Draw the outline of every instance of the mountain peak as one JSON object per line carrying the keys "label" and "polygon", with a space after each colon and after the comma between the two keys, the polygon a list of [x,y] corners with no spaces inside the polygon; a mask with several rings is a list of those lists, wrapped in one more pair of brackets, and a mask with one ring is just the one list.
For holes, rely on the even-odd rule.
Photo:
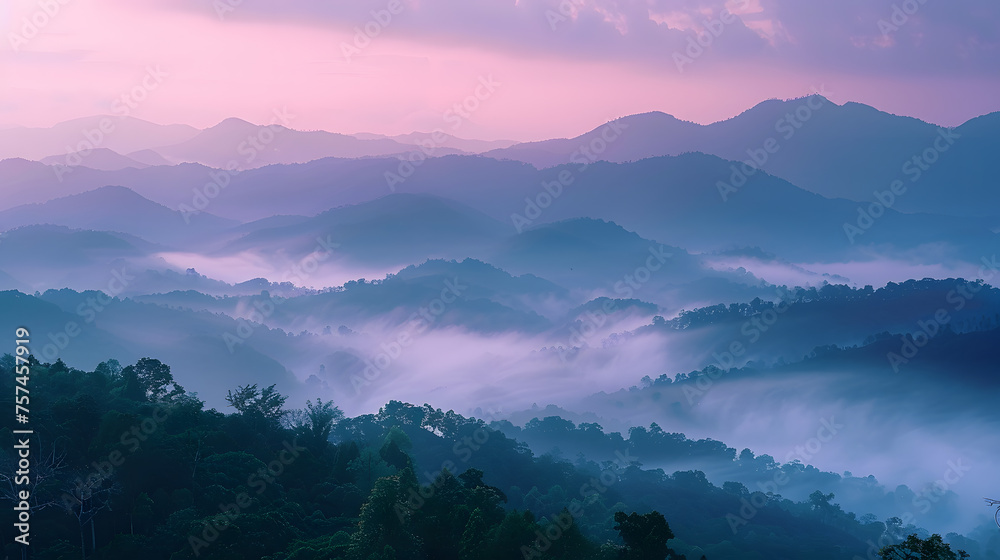
{"label": "mountain peak", "polygon": [[230,117],[221,121],[217,124],[204,130],[206,131],[213,130],[222,130],[226,131],[237,130],[241,130],[251,128],[255,128],[258,126],[248,121],[235,117]]}
{"label": "mountain peak", "polygon": [[696,125],[696,123],[678,118],[670,114],[660,111],[650,111],[628,115],[609,121],[597,129],[615,122],[624,122],[629,125],[637,124],[641,126],[658,127],[681,124],[684,125]]}

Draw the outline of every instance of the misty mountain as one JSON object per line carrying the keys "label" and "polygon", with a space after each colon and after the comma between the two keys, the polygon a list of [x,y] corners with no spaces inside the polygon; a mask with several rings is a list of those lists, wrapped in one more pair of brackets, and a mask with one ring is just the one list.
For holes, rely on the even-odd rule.
{"label": "misty mountain", "polygon": [[265,230],[299,225],[310,220],[310,216],[288,215],[277,215],[248,222],[235,227],[231,231],[234,233],[243,235],[261,230]]}
{"label": "misty mountain", "polygon": [[32,291],[29,286],[21,282],[2,270],[0,270],[0,289],[7,290],[15,290],[26,293]]}
{"label": "misty mountain", "polygon": [[127,157],[132,160],[143,164],[146,166],[167,166],[172,164],[156,152],[150,149],[146,149],[126,154]]}
{"label": "misty mountain", "polygon": [[740,186],[721,191],[719,183],[731,185],[732,169],[727,161],[701,154],[687,154],[675,157],[652,158],[631,163],[617,164],[599,162],[589,165],[583,173],[578,166],[564,165],[539,172],[550,183],[562,173],[576,178],[548,208],[532,207],[532,200],[524,201],[514,210],[521,217],[552,221],[580,216],[598,217],[615,222],[641,236],[698,251],[711,251],[751,244],[789,259],[817,261],[855,257],[891,246],[903,251],[938,242],[955,246],[953,254],[975,262],[994,242],[995,235],[982,223],[940,216],[902,214],[888,209],[875,220],[859,222],[859,203],[841,199],[829,199],[803,190],[781,179],[757,173]]}
{"label": "misty mountain", "polygon": [[717,270],[707,265],[701,256],[692,255],[682,248],[662,244],[639,236],[612,222],[588,218],[576,218],[539,225],[505,238],[495,251],[489,253],[489,261],[513,273],[531,272],[568,288],[626,298],[634,297],[657,303],[671,311],[728,296],[738,301],[747,301],[770,293],[764,282],[746,272]]}
{"label": "misty mountain", "polygon": [[185,125],[160,125],[129,116],[115,115],[97,115],[62,122],[48,128],[38,128],[18,127],[0,130],[0,159],[21,158],[38,161],[56,154],[64,154],[99,148],[104,148],[120,154],[127,154],[164,145],[171,145],[186,141],[198,134],[198,129]]}
{"label": "misty mountain", "polygon": [[217,242],[214,237],[237,224],[233,221],[222,219],[207,213],[199,213],[185,217],[182,213],[153,202],[125,187],[117,186],[107,186],[80,194],[54,199],[44,203],[24,205],[0,212],[0,228],[11,228],[29,225],[52,224],[77,229],[90,229],[125,233],[167,246],[182,247],[194,244],[200,246]]}
{"label": "misty mountain", "polygon": [[[533,300],[557,299],[568,305],[567,290],[533,275],[513,276],[488,264],[472,259],[460,261],[429,260],[419,265],[411,265],[381,280],[356,280],[336,289],[318,292],[312,289],[281,296],[282,286],[254,281],[229,287],[249,292],[240,296],[218,296],[193,289],[135,296],[134,300],[167,306],[225,314],[236,317],[253,308],[255,302],[280,295],[282,305],[264,318],[268,324],[294,330],[308,328],[318,332],[326,326],[346,325],[358,329],[371,322],[386,322],[394,326],[402,325],[422,306],[439,297],[442,289],[457,285],[458,297],[471,300],[484,299],[529,313],[527,328],[532,330],[539,324]],[[471,326],[478,318],[466,324],[458,315],[451,316],[451,325]],[[310,314],[302,313],[306,309],[314,309]],[[365,301],[369,296],[376,299],[372,302]],[[262,290],[268,293],[266,297],[261,295]],[[515,329],[526,325],[513,325]]]}
{"label": "misty mountain", "polygon": [[[283,325],[287,330],[311,329],[318,332],[324,325],[335,327],[342,325],[356,331],[363,331],[370,323],[397,328],[426,318],[426,328],[458,327],[476,332],[498,333],[506,331],[536,332],[550,325],[537,311],[536,301],[565,297],[565,290],[540,278],[530,275],[516,277],[480,261],[466,259],[462,261],[431,260],[417,266],[410,266],[381,280],[367,281],[363,279],[346,283],[341,289],[287,299],[268,319],[269,324]],[[417,317],[421,309],[433,305],[436,311],[429,316]]]}
{"label": "misty mountain", "polygon": [[329,210],[307,220],[280,227],[255,230],[225,247],[225,253],[250,250],[259,253],[278,252],[300,259],[314,253],[323,253],[317,260],[324,261],[332,256],[334,261],[344,258],[354,263],[385,266],[411,264],[429,258],[463,258],[480,252],[482,247],[495,243],[506,230],[502,224],[477,211],[455,202],[427,195],[392,194],[371,202]]}
{"label": "misty mountain", "polygon": [[[145,356],[156,355],[169,356],[174,364],[174,375],[178,382],[197,391],[205,391],[211,388],[224,394],[227,389],[246,383],[277,383],[288,393],[298,392],[298,383],[275,359],[254,349],[253,344],[237,344],[231,353],[222,334],[229,333],[237,337],[237,321],[227,316],[178,310],[109,297],[97,292],[77,292],[65,289],[48,291],[37,297],[10,291],[0,292],[0,325],[12,329],[22,324],[25,316],[33,318],[31,328],[39,344],[36,351],[39,358],[54,361],[59,358],[69,362],[94,365],[109,358],[108,352],[117,353],[123,361],[133,361]],[[302,350],[296,339],[258,325],[253,331],[254,341],[265,347],[279,341],[269,353],[283,358]],[[225,405],[221,397],[212,401],[216,407]]]}
{"label": "misty mountain", "polygon": [[20,227],[8,230],[0,234],[0,250],[5,262],[16,264],[18,268],[35,266],[55,268],[59,266],[79,266],[92,263],[96,260],[142,257],[163,248],[127,234],[88,230],[74,230],[63,226],[43,225]]}
{"label": "misty mountain", "polygon": [[[914,504],[927,497],[926,487],[885,484],[872,475],[826,472],[809,464],[807,454],[774,457],[745,448],[740,452],[722,442],[709,438],[695,440],[671,429],[668,418],[621,432],[610,431],[598,418],[586,418],[573,422],[568,419],[579,415],[552,406],[517,412],[513,416],[530,419],[523,421],[494,420],[491,425],[509,437],[525,443],[537,454],[565,461],[571,458],[596,460],[607,457],[626,457],[635,464],[670,472],[703,472],[709,481],[737,494],[780,489],[780,495],[786,499],[808,501],[814,492],[833,493],[839,505],[850,511],[873,513],[879,519],[910,511],[905,523],[915,522],[917,510]],[[946,523],[963,514],[962,500],[953,491],[946,491],[935,500],[933,523]],[[640,407],[649,406],[650,395],[664,397],[663,383],[657,383],[657,390],[620,392],[610,397],[631,403],[638,402]],[[660,423],[669,424],[666,430]]]}
{"label": "misty mountain", "polygon": [[[135,353],[124,343],[108,333],[90,326],[83,315],[77,314],[75,308],[67,308],[41,298],[16,291],[0,291],[0,326],[5,329],[12,330],[25,325],[25,317],[30,317],[32,322],[31,329],[37,336],[38,345],[35,352],[39,358],[53,362],[60,357],[94,365],[106,359],[106,352],[119,353],[127,359]],[[88,308],[85,295],[79,294],[79,303]]]}
{"label": "misty mountain", "polygon": [[[223,255],[246,251],[290,258],[300,266],[312,259],[321,270],[311,275],[322,275],[325,268],[358,265],[402,266],[421,262],[426,258],[462,259],[473,256],[516,274],[535,274],[566,288],[629,296],[641,290],[644,298],[675,308],[703,301],[703,280],[714,279],[715,298],[726,294],[743,302],[764,294],[760,280],[746,273],[722,272],[708,267],[684,250],[643,239],[613,223],[586,218],[567,220],[553,224],[543,224],[518,234],[476,210],[452,201],[426,195],[392,194],[375,201],[331,210],[309,219],[297,217],[277,217],[238,227],[254,231],[227,246]],[[290,225],[268,228],[263,225],[286,222]]]}
{"label": "misty mountain", "polygon": [[[414,151],[414,146],[386,138],[363,140],[348,135],[319,131],[298,131],[278,124],[256,125],[237,118],[229,118],[212,127],[206,129],[181,143],[156,147],[155,151],[169,161],[176,163],[193,162],[221,169],[233,168],[242,170],[279,163],[303,163],[327,157],[354,158],[403,154]],[[442,148],[443,153],[454,153],[453,150]]]}
{"label": "misty mountain", "polygon": [[166,265],[151,256],[165,248],[126,234],[85,230],[73,230],[62,226],[40,225],[16,228],[0,233],[0,261],[8,278],[14,281],[9,285],[2,285],[0,289],[9,289],[19,286],[29,286],[33,289],[40,290],[70,286],[110,291],[109,284],[119,291],[122,287],[121,278],[149,266]]}
{"label": "misty mountain", "polygon": [[84,192],[108,185],[123,185],[150,199],[173,209],[188,208],[246,222],[281,214],[313,216],[322,210],[369,201],[394,193],[427,194],[454,199],[478,208],[489,208],[489,214],[499,210],[503,219],[510,217],[502,212],[540,186],[536,170],[522,162],[502,162],[478,156],[446,156],[423,161],[402,183],[390,188],[386,173],[399,173],[402,162],[394,158],[372,159],[348,159],[326,158],[303,164],[273,165],[242,171],[215,169],[199,164],[183,164],[137,170],[101,171],[81,167],[64,174],[61,182],[52,168],[39,163],[16,159],[0,160],[0,170],[7,188],[0,192],[0,209]]}
{"label": "misty mountain", "polygon": [[[229,283],[214,279],[199,273],[193,267],[182,271],[168,266],[129,270],[133,278],[121,294],[143,302],[142,297],[147,295],[198,294],[198,298],[208,297],[243,296],[259,294],[265,290],[283,297],[290,297],[310,292],[310,290],[293,286],[287,283],[283,284],[274,283],[262,278],[256,278],[236,283]],[[169,301],[164,304],[200,309],[180,302]]]}
{"label": "misty mountain", "polygon": [[[821,463],[834,472],[846,471],[904,483],[913,490],[877,500],[878,488],[852,489],[842,486],[850,477],[823,480],[816,476],[794,477],[780,485],[783,497],[803,497],[818,488],[834,493],[845,507],[906,517],[936,526],[954,528],[979,524],[977,509],[959,505],[962,501],[946,500],[934,481],[956,461],[967,465],[990,461],[991,447],[997,443],[996,429],[1000,427],[990,399],[996,383],[995,370],[983,349],[997,343],[997,329],[959,334],[940,334],[932,339],[897,373],[886,361],[887,352],[898,352],[902,341],[898,336],[886,337],[855,349],[819,348],[806,359],[773,366],[757,365],[723,371],[713,368],[676,375],[669,373],[644,379],[628,389],[599,393],[574,403],[562,401],[563,408],[595,414],[601,427],[637,434],[628,427],[654,422],[664,430],[668,443],[680,435],[694,440],[724,433],[728,442],[748,447],[780,462]],[[654,455],[648,450],[638,456],[647,467],[656,465],[668,470],[693,467],[706,472],[711,480],[738,480],[752,488],[775,480],[762,474],[735,476],[728,466],[711,465],[708,460],[683,461]],[[946,489],[962,494],[992,484],[989,473],[972,471],[957,484]],[[906,453],[917,442],[936,450],[936,454],[912,457],[903,469],[886,460]],[[564,442],[559,449],[571,456],[577,446]]]}
{"label": "misty mountain", "polygon": [[[868,206],[842,199],[827,199],[765,174],[754,174],[743,184],[733,181],[732,164],[712,156],[687,154],[620,164],[602,163],[565,165],[538,171],[526,164],[472,156],[449,156],[425,160],[398,188],[400,194],[427,194],[451,199],[509,225],[510,236],[542,224],[582,217],[609,220],[647,239],[693,251],[721,251],[752,244],[792,262],[840,262],[886,255],[927,264],[954,261],[976,262],[992,248],[995,238],[986,221],[922,214],[904,214],[889,210],[868,214]],[[0,162],[15,171],[14,192],[70,191],[115,179],[151,200],[188,212],[198,199],[205,212],[252,221],[276,215],[315,215],[318,209],[360,204],[389,195],[385,175],[399,160],[348,160],[326,159],[300,165],[270,166],[233,175],[194,164],[110,172],[77,168],[59,183],[48,167],[19,160]],[[317,234],[332,226],[317,221],[271,232],[284,241],[301,233],[296,251],[313,251]],[[399,255],[402,248],[365,257],[374,262]],[[458,236],[445,242],[445,247],[466,243]],[[421,255],[460,258],[474,253]],[[260,231],[251,234],[266,245],[268,235]],[[418,258],[391,264],[401,266],[424,260]],[[447,237],[444,224],[433,239]],[[935,256],[926,261],[919,251],[931,251]],[[278,182],[287,186],[281,192],[270,188]],[[410,217],[409,225],[419,225],[419,218]],[[218,194],[215,198],[204,197],[205,190]],[[426,224],[423,236],[436,226]],[[543,185],[558,193],[554,198]],[[560,178],[567,183],[556,190]],[[401,248],[411,242],[399,239]],[[382,234],[381,241],[395,241]],[[329,176],[338,177],[333,187]]]}
{"label": "misty mountain", "polygon": [[[494,143],[458,139],[447,135],[436,143],[425,132],[391,137],[370,134],[348,135],[316,131],[296,131],[280,125],[261,126],[230,118],[204,131],[181,127],[162,127],[130,118],[122,120],[118,129],[82,161],[85,166],[109,169],[133,164],[102,151],[108,148],[149,165],[193,161],[217,168],[249,169],[277,163],[303,163],[327,157],[358,158],[406,155],[420,150],[418,143],[433,142],[433,158],[456,153],[483,153],[492,158],[527,162],[541,169],[567,163],[586,164],[600,159],[618,163],[698,151],[736,162],[752,161],[769,174],[826,197],[875,202],[874,191],[886,192],[896,180],[906,189],[893,197],[890,207],[903,212],[945,213],[958,216],[994,217],[991,209],[998,200],[984,204],[967,203],[993,191],[982,180],[989,173],[990,157],[1000,143],[1000,116],[995,113],[973,119],[950,132],[916,119],[889,114],[859,103],[836,104],[818,95],[798,99],[765,101],[730,119],[706,125],[682,121],[664,113],[654,112],[623,117],[574,138],[521,143],[489,150]],[[28,138],[28,146],[37,138],[49,138],[83,126],[97,124],[102,116],[63,123],[51,129],[15,129]],[[66,145],[50,148],[43,154],[13,149],[13,139],[9,151],[0,150],[0,157],[46,158],[79,150]],[[401,162],[395,158],[380,166],[378,183],[387,183],[385,173],[398,173]],[[133,140],[139,130],[156,139],[181,139],[173,142],[147,141],[141,144]],[[139,186],[116,180],[104,184],[124,184],[145,194]],[[422,152],[417,168],[428,165]],[[183,202],[162,200],[168,206]],[[445,196],[449,193],[417,190]],[[342,199],[339,204],[362,201]]]}
{"label": "misty mountain", "polygon": [[[633,115],[609,122],[575,138],[516,144],[508,148],[484,152],[491,157],[524,161],[541,168],[591,159],[593,153],[597,159],[618,162],[697,151],[737,162],[751,161],[768,173],[826,197],[874,202],[873,191],[885,192],[895,180],[903,181],[908,189],[893,207],[902,212],[945,213],[962,216],[995,216],[996,196],[984,181],[990,174],[990,155],[1000,146],[1000,115],[995,113],[973,119],[947,134],[939,126],[916,119],[889,114],[859,103],[836,104],[819,95],[797,99],[765,101],[730,119],[706,125],[685,122],[660,112]],[[985,208],[980,202],[985,194],[991,201]]]}
{"label": "misty mountain", "polygon": [[539,168],[546,168],[579,160],[584,161],[591,159],[583,150],[595,153],[602,161],[623,162],[667,155],[676,155],[695,150],[691,145],[700,141],[703,126],[682,120],[661,112],[651,112],[616,119],[576,137],[519,143],[510,147],[490,151],[482,154],[493,158],[523,161]]}
{"label": "misty mountain", "polygon": [[490,141],[460,138],[440,131],[434,132],[419,132],[390,136],[367,133],[359,133],[351,135],[361,140],[384,139],[390,139],[397,142],[422,147],[427,155],[441,155],[440,148],[450,148],[449,153],[454,149],[464,153],[477,154],[491,150],[507,148],[519,142],[508,140],[498,140]]}
{"label": "misty mountain", "polygon": [[686,282],[704,275],[707,271],[701,267],[698,259],[678,247],[666,246],[639,236],[612,222],[589,218],[576,218],[538,226],[507,237],[497,250],[492,260],[512,272],[533,272],[567,287],[582,287],[593,288],[601,286],[622,290],[625,276],[649,265],[644,283],[654,278],[657,284]]}
{"label": "misty mountain", "polygon": [[118,153],[106,148],[98,148],[85,152],[74,152],[50,156],[41,159],[40,163],[52,166],[58,165],[67,166],[77,165],[99,170],[112,171],[128,168],[143,168],[149,165]]}
{"label": "misty mountain", "polygon": [[[0,159],[0,172],[4,179],[4,189],[0,191],[0,211],[26,204],[38,204],[59,198],[95,190],[110,185],[122,185],[141,193],[163,189],[175,193],[175,199],[184,200],[190,207],[192,195],[190,188],[177,186],[192,184],[202,186],[210,180],[209,169],[199,166],[147,167],[142,169],[128,168],[111,171],[92,169],[82,165],[61,168],[23,159]],[[154,196],[155,201],[170,206]]]}
{"label": "misty mountain", "polygon": [[[916,334],[921,331],[937,333],[949,329],[962,332],[1000,323],[1000,291],[986,284],[957,279],[926,280],[889,284],[876,290],[869,286],[858,290],[839,285],[793,290],[775,289],[767,301],[755,300],[747,304],[721,304],[684,312],[666,322],[641,328],[636,333],[659,332],[670,337],[679,337],[687,347],[707,349],[698,368],[714,364],[724,369],[743,365],[749,361],[771,363],[777,360],[798,360],[818,347],[833,345],[845,347],[865,344],[874,336],[884,332]],[[730,348],[735,342],[742,348],[735,357]],[[885,354],[881,360],[889,367]]]}
{"label": "misty mountain", "polygon": [[479,260],[468,258],[459,262],[440,259],[432,259],[418,265],[411,265],[392,275],[393,279],[437,287],[447,277],[461,275],[463,280],[472,283],[472,296],[482,291],[479,297],[487,297],[529,295],[565,297],[566,291],[563,287],[530,273],[515,275],[505,270]]}

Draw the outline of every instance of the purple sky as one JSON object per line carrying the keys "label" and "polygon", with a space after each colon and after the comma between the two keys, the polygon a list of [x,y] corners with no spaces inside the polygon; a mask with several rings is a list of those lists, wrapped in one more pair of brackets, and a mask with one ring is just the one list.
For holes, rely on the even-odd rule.
{"label": "purple sky", "polygon": [[[0,8],[0,126],[47,126],[63,120],[128,108],[129,115],[157,122],[210,126],[231,115],[265,124],[274,110],[285,107],[295,116],[291,128],[393,134],[441,128],[465,137],[531,139],[576,135],[608,119],[656,109],[702,124],[728,118],[765,99],[799,97],[823,86],[835,102],[857,101],[943,125],[953,125],[1000,108],[1000,4],[994,0],[843,0],[835,3],[810,0],[548,0],[149,0],[144,2],[52,0],[54,15],[45,14],[37,0],[14,0]],[[712,22],[716,35],[700,54],[688,42]],[[447,110],[464,101],[475,109],[459,119]],[[375,31],[369,41],[355,41],[355,27]],[[141,100],[123,106],[121,96],[136,89]],[[385,26],[376,22],[372,12],[382,11]],[[146,78],[149,67],[160,71],[157,79]],[[478,87],[492,76],[495,88]],[[36,31],[24,21],[40,22]]]}

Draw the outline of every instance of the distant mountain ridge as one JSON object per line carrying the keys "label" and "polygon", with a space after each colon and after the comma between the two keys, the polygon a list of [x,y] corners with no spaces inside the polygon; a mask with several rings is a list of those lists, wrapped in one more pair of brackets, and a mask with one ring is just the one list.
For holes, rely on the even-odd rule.
{"label": "distant mountain ridge", "polygon": [[[934,245],[950,247],[947,259],[975,262],[990,252],[996,238],[993,220],[897,212],[893,206],[865,223],[858,215],[871,205],[838,198],[826,198],[765,173],[756,173],[722,197],[718,184],[731,181],[733,163],[714,156],[693,153],[621,163],[566,164],[540,170],[522,162],[501,161],[481,156],[448,156],[426,160],[397,190],[397,194],[426,195],[458,202],[505,225],[512,233],[546,223],[581,217],[609,220],[643,237],[698,251],[719,251],[752,244],[793,262],[831,262],[893,247],[903,252]],[[398,168],[399,161],[393,158],[353,160],[325,159],[303,164],[264,167],[231,175],[195,164],[114,171],[77,169],[60,182],[46,165],[20,160],[0,161],[0,171],[15,178],[7,191],[0,191],[0,209],[14,199],[47,198],[46,192],[72,194],[110,184],[125,185],[149,199],[174,209],[192,205],[193,193],[216,187],[216,197],[208,200],[203,211],[242,223],[279,214],[309,216],[326,209],[367,203],[391,194],[384,174]],[[1000,191],[990,190],[965,204],[989,208],[994,199],[1000,206]],[[542,188],[561,177],[573,179],[555,198]],[[218,187],[218,176],[229,181],[224,189]]]}
{"label": "distant mountain ridge", "polygon": [[[818,95],[798,99],[765,101],[732,118],[706,125],[686,122],[660,112],[631,115],[612,121],[574,138],[517,144],[508,148],[484,152],[486,156],[527,162],[541,168],[576,162],[593,153],[595,158],[619,163],[660,156],[674,156],[689,152],[701,152],[737,162],[744,162],[805,189],[830,198],[846,198],[858,201],[875,201],[874,193],[887,191],[895,180],[911,188],[893,201],[893,208],[905,212],[947,213],[958,216],[997,217],[996,206],[970,203],[970,197],[995,190],[990,180],[993,164],[990,155],[1000,149],[1000,112],[973,118],[955,129],[947,129],[913,118],[893,115],[859,103],[850,102],[840,105]],[[620,127],[622,132],[609,142],[608,127]]]}
{"label": "distant mountain ridge", "polygon": [[51,200],[45,203],[24,205],[0,212],[0,223],[5,228],[42,224],[51,224],[73,228],[119,232],[136,236],[152,242],[170,246],[183,246],[193,242],[202,247],[207,239],[237,225],[238,223],[201,212],[185,220],[181,212],[173,210],[147,199],[127,188],[120,186],[106,186],[90,191]]}
{"label": "distant mountain ridge", "polygon": [[[274,164],[302,164],[325,158],[418,158],[420,167],[426,158],[473,153],[496,159],[519,161],[541,168],[602,160],[619,163],[697,151],[748,166],[743,171],[758,168],[804,189],[831,198],[870,202],[899,180],[906,192],[894,198],[891,205],[894,210],[1000,219],[1000,198],[990,182],[993,155],[1000,147],[1000,112],[987,114],[948,130],[915,118],[894,115],[851,101],[839,105],[818,94],[797,99],[764,101],[731,118],[706,125],[685,121],[658,111],[627,116],[602,124],[577,137],[518,143],[464,139],[441,133],[414,133],[392,136],[364,133],[354,135],[292,129],[293,122],[258,125],[232,117],[203,130],[181,125],[162,126],[130,117],[100,116],[68,121],[47,129],[19,128],[0,130],[0,160],[19,157],[51,164],[66,163],[68,153],[83,152],[82,166],[105,170],[189,162],[216,168],[252,169]],[[969,198],[988,192],[993,199],[984,204],[970,203]],[[115,127],[111,134],[95,133],[103,120]]]}
{"label": "distant mountain ridge", "polygon": [[[40,160],[40,163],[53,166],[84,166],[92,169],[112,171],[130,168],[144,168],[150,165],[132,158],[125,156],[107,148],[96,148],[92,150],[50,156]],[[140,154],[144,152],[136,152]]]}
{"label": "distant mountain ridge", "polygon": [[[181,143],[156,147],[155,151],[173,163],[192,162],[223,169],[234,164],[239,169],[246,169],[279,163],[304,163],[326,157],[354,158],[403,154],[414,150],[414,146],[387,139],[362,140],[349,135],[318,131],[301,131],[292,129],[280,124],[256,125],[240,119],[228,118],[216,125],[201,131],[193,137]],[[449,150],[444,153],[455,153]]]}

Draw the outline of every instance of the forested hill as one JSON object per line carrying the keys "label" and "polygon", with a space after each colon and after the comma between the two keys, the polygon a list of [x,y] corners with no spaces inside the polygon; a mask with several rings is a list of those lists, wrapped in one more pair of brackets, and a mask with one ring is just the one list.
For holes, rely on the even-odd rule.
{"label": "forested hill", "polygon": [[[884,522],[842,511],[832,494],[817,492],[798,504],[780,496],[780,470],[772,470],[774,487],[751,488],[734,481],[715,487],[701,471],[643,470],[632,451],[655,449],[658,431],[643,431],[642,447],[625,445],[608,457],[580,457],[573,463],[547,455],[536,457],[527,447],[485,422],[430,407],[391,402],[375,414],[346,419],[333,403],[316,400],[302,410],[287,410],[277,387],[235,386],[227,396],[231,410],[204,409],[204,403],[175,383],[168,365],[146,357],[127,368],[110,359],[88,373],[57,363],[31,363],[33,486],[31,490],[31,547],[35,559],[358,559],[512,559],[516,558],[591,559],[845,559],[877,557],[876,547],[902,542],[906,529],[898,518]],[[938,558],[957,558],[938,538],[899,543],[885,555],[922,547],[939,549]],[[5,426],[3,475],[8,481],[15,470],[14,434]],[[14,395],[14,360],[7,354],[0,361],[4,395]],[[719,442],[691,442],[680,436],[669,439],[682,448],[731,451]],[[981,558],[978,542],[951,534],[948,539]],[[584,435],[615,439],[591,426],[581,426]],[[12,523],[4,523],[5,542],[13,543]],[[8,544],[5,553],[16,557],[15,545]]]}

